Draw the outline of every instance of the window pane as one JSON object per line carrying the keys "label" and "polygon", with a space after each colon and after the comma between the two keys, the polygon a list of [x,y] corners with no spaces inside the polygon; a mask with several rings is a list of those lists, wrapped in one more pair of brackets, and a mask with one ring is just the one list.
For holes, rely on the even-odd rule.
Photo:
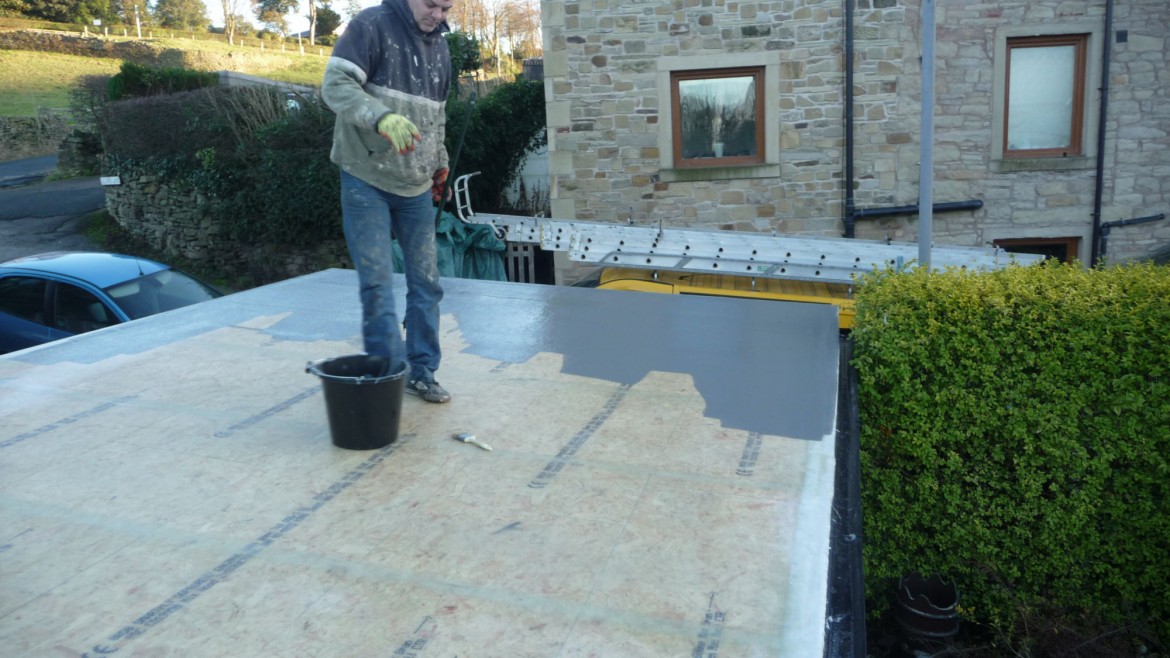
{"label": "window pane", "polygon": [[15,276],[0,280],[0,311],[34,322],[44,324],[44,304],[47,282],[41,279]]}
{"label": "window pane", "polygon": [[83,289],[68,284],[58,283],[54,311],[56,328],[76,334],[92,331],[115,323],[115,316],[95,295]]}
{"label": "window pane", "polygon": [[1068,147],[1071,143],[1076,57],[1075,45],[1017,48],[1011,50],[1010,61],[1008,115],[1008,150]]}
{"label": "window pane", "polygon": [[185,274],[176,270],[166,270],[109,288],[105,291],[132,320],[190,305],[220,296],[218,292],[209,288],[200,282]]}
{"label": "window pane", "polygon": [[680,80],[678,86],[681,116],[682,154],[683,159],[755,156],[757,152],[755,107],[756,99],[755,78],[751,76]]}

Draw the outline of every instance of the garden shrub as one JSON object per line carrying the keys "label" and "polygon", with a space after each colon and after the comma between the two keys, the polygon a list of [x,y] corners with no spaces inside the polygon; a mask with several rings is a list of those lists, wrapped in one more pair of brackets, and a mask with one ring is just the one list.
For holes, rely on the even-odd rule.
{"label": "garden shrub", "polygon": [[[304,247],[342,238],[339,199],[339,173],[329,157],[332,140],[333,115],[317,96],[299,96],[290,104],[283,94],[268,90],[253,90],[252,104],[224,104],[224,111],[234,118],[239,140],[232,148],[210,146],[198,152],[199,170],[191,177],[197,188],[207,193],[207,203],[201,211],[224,228],[227,236],[238,241]],[[268,117],[262,123],[257,117]],[[260,101],[267,95],[268,103]]]}
{"label": "garden shrub", "polygon": [[[469,33],[461,31],[452,31],[445,35],[451,59],[452,76],[457,80],[463,73],[471,73],[482,67],[483,63],[478,40]],[[458,91],[458,87],[453,83],[453,91]]]}
{"label": "garden shrub", "polygon": [[[454,159],[460,133],[467,127],[457,167],[452,177],[474,172],[481,172],[468,182],[475,211],[499,212],[503,205],[503,194],[518,172],[526,153],[547,141],[543,82],[517,80],[498,87],[471,105],[470,98],[448,98],[446,144],[450,155]],[[471,112],[470,122],[467,122],[469,107]]]}
{"label": "garden shrub", "polygon": [[1170,269],[1147,264],[1087,270],[1075,265],[1054,264],[981,273],[967,271],[876,273],[866,278],[857,294],[855,365],[859,376],[865,564],[869,610],[876,616],[888,606],[897,577],[913,570],[942,574],[958,581],[964,617],[1012,637],[1031,610],[1056,610],[1101,624],[1129,624],[1166,638],[1170,616],[1170,515],[1166,514],[1170,470]]}
{"label": "garden shrub", "polygon": [[[317,95],[290,97],[285,91],[264,87],[212,87],[196,91],[131,99],[105,105],[101,129],[109,166],[129,170],[146,169],[164,173],[172,184],[192,187],[204,193],[200,214],[219,225],[223,236],[244,243],[307,247],[342,238],[337,167],[329,161],[334,115]],[[463,146],[458,172],[482,170],[483,174],[472,179],[473,195],[481,209],[497,200],[530,144],[544,135],[542,83],[518,82],[503,85],[475,104],[475,115]],[[447,146],[453,158],[469,104],[454,100],[448,103]]]}
{"label": "garden shrub", "polygon": [[181,68],[154,68],[127,61],[121,65],[120,72],[112,77],[109,82],[108,95],[111,102],[132,98],[189,91],[219,85],[219,74],[214,72],[198,71]]}

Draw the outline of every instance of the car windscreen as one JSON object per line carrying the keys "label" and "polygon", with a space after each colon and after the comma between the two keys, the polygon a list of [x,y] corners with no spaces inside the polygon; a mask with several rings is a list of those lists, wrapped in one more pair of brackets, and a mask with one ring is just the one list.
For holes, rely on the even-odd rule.
{"label": "car windscreen", "polygon": [[166,270],[110,287],[104,290],[132,320],[206,301],[222,295],[218,291],[183,273],[175,270]]}

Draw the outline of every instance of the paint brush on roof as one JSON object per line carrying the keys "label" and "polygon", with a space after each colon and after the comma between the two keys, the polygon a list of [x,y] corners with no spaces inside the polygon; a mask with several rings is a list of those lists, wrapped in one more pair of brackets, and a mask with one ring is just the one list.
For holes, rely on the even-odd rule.
{"label": "paint brush on roof", "polygon": [[454,434],[454,439],[477,446],[484,450],[492,451],[491,446],[478,440],[473,434],[467,433]]}

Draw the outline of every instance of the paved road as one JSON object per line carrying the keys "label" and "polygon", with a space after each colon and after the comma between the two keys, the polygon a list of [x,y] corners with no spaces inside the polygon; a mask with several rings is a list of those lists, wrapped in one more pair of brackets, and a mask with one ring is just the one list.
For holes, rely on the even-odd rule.
{"label": "paved road", "polygon": [[45,181],[46,177],[56,168],[56,155],[0,163],[0,262],[28,255],[59,250],[83,250],[100,249],[79,232],[82,218],[105,207],[105,194],[98,177],[77,178],[57,181]]}

